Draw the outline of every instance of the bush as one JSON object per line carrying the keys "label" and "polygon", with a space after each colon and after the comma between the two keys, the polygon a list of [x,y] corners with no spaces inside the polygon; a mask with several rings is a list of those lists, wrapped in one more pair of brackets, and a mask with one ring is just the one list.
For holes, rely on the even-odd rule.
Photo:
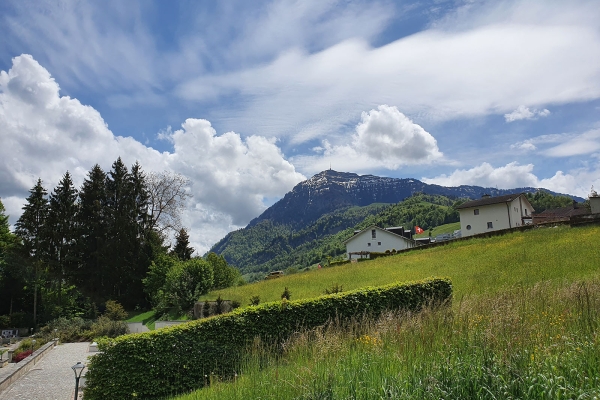
{"label": "bush", "polygon": [[0,315],[0,329],[4,328],[8,328],[10,327],[10,323],[11,321],[10,316],[6,315]]}
{"label": "bush", "polygon": [[214,374],[226,378],[239,372],[244,351],[257,339],[277,346],[300,329],[308,329],[323,325],[335,318],[341,322],[364,316],[377,316],[387,310],[399,309],[417,311],[428,304],[449,301],[452,293],[452,285],[448,279],[431,279],[418,282],[363,289],[302,300],[286,302],[285,307],[279,302],[266,303],[258,306],[241,309],[217,317],[199,320],[176,326],[146,333],[123,336],[113,340],[99,341],[101,352],[91,359],[86,377],[85,397],[89,400],[101,399],[160,398],[202,387],[205,381],[204,376]]}
{"label": "bush", "polygon": [[112,321],[107,316],[103,315],[95,321],[89,320],[85,320],[79,317],[69,319],[62,317],[49,322],[46,326],[42,327],[36,337],[46,342],[58,336],[60,341],[65,343],[74,342],[90,341],[97,337],[107,336],[113,338],[128,333],[128,329],[127,324],[123,321]]}
{"label": "bush", "polygon": [[325,289],[324,294],[328,295],[331,294],[339,293],[343,292],[343,286],[336,283],[337,284],[332,285],[332,286]]}
{"label": "bush", "polygon": [[290,300],[291,296],[291,291],[289,291],[288,287],[285,287],[284,291],[281,296],[282,301],[283,299]]}
{"label": "bush", "polygon": [[254,306],[255,305],[259,305],[260,303],[260,296],[256,295],[255,295],[250,298],[250,305]]}
{"label": "bush", "polygon": [[126,322],[113,320],[105,316],[101,316],[93,323],[92,323],[90,328],[91,334],[89,338],[90,340],[99,337],[106,337],[113,338],[129,333],[128,326]]}
{"label": "bush", "polygon": [[106,317],[110,320],[115,321],[121,321],[127,319],[127,313],[121,304],[116,301],[112,300],[108,300],[105,304],[106,308],[104,315]]}
{"label": "bush", "polygon": [[17,363],[28,357],[32,354],[32,351],[30,350],[25,350],[27,351],[20,352],[13,356],[13,360],[16,364]]}

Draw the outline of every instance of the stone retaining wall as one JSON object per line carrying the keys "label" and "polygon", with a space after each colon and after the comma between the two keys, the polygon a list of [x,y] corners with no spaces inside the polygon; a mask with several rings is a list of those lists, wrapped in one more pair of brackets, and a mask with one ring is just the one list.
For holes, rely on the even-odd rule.
{"label": "stone retaining wall", "polygon": [[47,343],[34,352],[32,355],[21,361],[11,374],[0,381],[0,393],[25,374],[35,366],[48,352],[52,350],[57,343],[56,339]]}

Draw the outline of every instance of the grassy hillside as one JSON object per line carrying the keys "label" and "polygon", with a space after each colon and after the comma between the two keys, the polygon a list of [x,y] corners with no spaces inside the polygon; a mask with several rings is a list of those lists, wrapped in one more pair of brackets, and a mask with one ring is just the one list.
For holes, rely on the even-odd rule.
{"label": "grassy hillside", "polygon": [[[454,223],[445,224],[438,226],[432,229],[431,237],[434,238],[438,235],[446,233],[452,233],[456,230],[460,229],[460,222],[452,222]],[[423,234],[414,235],[415,239],[416,238],[430,237],[429,230],[425,230]]]}
{"label": "grassy hillside", "polygon": [[293,292],[292,298],[310,297],[320,294],[324,288],[335,283],[344,285],[345,289],[436,275],[450,276],[455,287],[453,307],[428,310],[417,315],[391,314],[376,320],[358,320],[351,326],[330,326],[321,330],[301,333],[285,344],[284,350],[273,353],[268,344],[256,344],[235,382],[219,382],[218,378],[211,377],[211,387],[177,398],[181,400],[217,399],[338,399],[354,398],[369,399],[392,398],[415,399],[492,399],[496,398],[535,399],[600,398],[600,265],[599,226],[542,228],[490,238],[466,240],[435,248],[300,274],[221,292],[232,298],[243,299],[258,293],[266,300],[275,300],[286,285]]}
{"label": "grassy hillside", "polygon": [[411,252],[359,263],[308,271],[280,278],[222,290],[210,293],[201,299],[214,299],[220,295],[225,299],[237,300],[246,306],[252,296],[260,296],[262,302],[279,300],[285,286],[292,292],[292,299],[308,298],[320,295],[329,287],[337,284],[348,290],[370,285],[381,285],[393,282],[420,279],[432,276],[447,276],[452,279],[456,296],[494,292],[519,284],[532,284],[539,281],[552,280],[557,281],[579,279],[599,273],[600,247],[598,243],[600,226],[576,228],[563,227],[553,228],[540,228],[496,237],[455,242],[445,246]]}
{"label": "grassy hillside", "polygon": [[316,263],[326,263],[328,259],[343,255],[345,251],[343,241],[352,236],[354,230],[364,228],[371,225],[386,226],[403,226],[409,229],[418,224],[425,229],[446,223],[458,221],[458,214],[452,207],[455,201],[443,196],[418,194],[394,205],[377,203],[362,207],[346,207],[324,215],[303,229],[295,231],[289,226],[276,224],[269,220],[261,221],[256,225],[233,232],[214,246],[211,250],[224,256],[229,263],[238,267],[248,281],[260,280],[267,271],[290,269],[289,273],[304,269]]}

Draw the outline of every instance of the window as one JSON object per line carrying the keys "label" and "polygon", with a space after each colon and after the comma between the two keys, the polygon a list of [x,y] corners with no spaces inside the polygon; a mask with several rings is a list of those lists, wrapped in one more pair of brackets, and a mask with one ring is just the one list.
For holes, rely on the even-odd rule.
{"label": "window", "polygon": [[526,208],[525,210],[525,214],[527,217],[528,213],[528,211]]}
{"label": "window", "polygon": [[370,247],[371,245],[370,241],[368,244],[367,242],[367,246]]}
{"label": "window", "polygon": [[471,225],[467,225],[466,228],[467,230],[471,230]]}
{"label": "window", "polygon": [[474,209],[474,215],[479,215],[479,209]]}
{"label": "window", "polygon": [[487,228],[489,229],[493,229],[493,223],[491,222],[487,222]]}
{"label": "window", "polygon": [[381,242],[378,242],[378,246],[381,246]]}
{"label": "window", "polygon": [[375,239],[376,237],[376,231],[374,228],[371,232],[372,234],[372,238]]}

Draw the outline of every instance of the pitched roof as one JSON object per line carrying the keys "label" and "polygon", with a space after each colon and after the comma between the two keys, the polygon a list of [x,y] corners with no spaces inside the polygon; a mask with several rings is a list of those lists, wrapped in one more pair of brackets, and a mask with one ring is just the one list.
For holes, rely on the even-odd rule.
{"label": "pitched roof", "polygon": [[540,213],[532,215],[535,217],[538,218],[552,218],[569,217],[588,214],[590,213],[588,209],[582,205],[576,206],[572,205],[570,206],[554,209],[548,209]]}
{"label": "pitched roof", "polygon": [[455,208],[460,209],[469,208],[488,205],[503,203],[510,202],[522,195],[524,193],[516,193],[512,194],[494,197],[488,197],[475,200],[464,203]]}
{"label": "pitched roof", "polygon": [[390,228],[381,228],[375,225],[372,225],[360,231],[355,231],[353,235],[349,238],[345,240],[342,244],[345,244],[350,241],[356,237],[361,233],[372,229],[377,229],[381,231],[383,231],[392,235],[397,236],[404,239],[408,241],[412,241],[412,239],[406,238],[406,237],[390,231],[388,229]]}

